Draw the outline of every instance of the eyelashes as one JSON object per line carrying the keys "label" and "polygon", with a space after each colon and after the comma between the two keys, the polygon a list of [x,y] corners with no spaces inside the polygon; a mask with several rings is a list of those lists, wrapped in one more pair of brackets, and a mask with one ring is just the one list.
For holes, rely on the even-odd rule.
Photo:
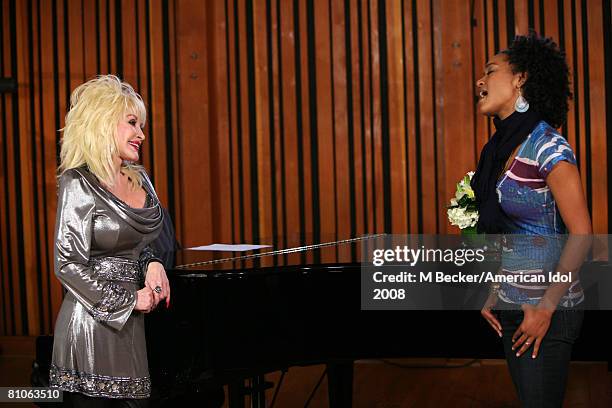
{"label": "eyelashes", "polygon": [[[131,126],[136,127],[137,125],[137,121],[135,120],[131,120],[128,122]],[[142,125],[141,124],[140,129],[144,129],[144,125]]]}

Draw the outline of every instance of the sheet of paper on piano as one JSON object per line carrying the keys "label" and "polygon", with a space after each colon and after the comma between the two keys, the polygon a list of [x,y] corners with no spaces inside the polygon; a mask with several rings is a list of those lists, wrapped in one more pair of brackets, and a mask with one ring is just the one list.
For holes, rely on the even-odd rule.
{"label": "sheet of paper on piano", "polygon": [[213,251],[236,252],[249,251],[254,250],[271,247],[270,245],[261,245],[239,244],[234,245],[232,244],[211,244],[213,245],[199,246],[190,248],[186,248],[190,250]]}

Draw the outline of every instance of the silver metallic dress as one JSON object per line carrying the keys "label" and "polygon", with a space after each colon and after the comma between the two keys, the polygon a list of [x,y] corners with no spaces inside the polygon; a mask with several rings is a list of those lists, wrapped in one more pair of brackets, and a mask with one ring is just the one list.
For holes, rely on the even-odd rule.
{"label": "silver metallic dress", "polygon": [[101,186],[96,177],[85,168],[68,169],[60,178],[55,237],[55,273],[67,291],[56,322],[52,362],[50,374],[50,386],[66,391],[76,392],[95,397],[140,399],[149,397],[151,388],[147,360],[143,314],[134,310],[137,290],[143,287],[144,275],[149,262],[156,259],[148,244],[156,238],[161,228],[163,213],[155,192],[147,176],[143,171],[143,186],[147,194],[145,208],[132,208]]}

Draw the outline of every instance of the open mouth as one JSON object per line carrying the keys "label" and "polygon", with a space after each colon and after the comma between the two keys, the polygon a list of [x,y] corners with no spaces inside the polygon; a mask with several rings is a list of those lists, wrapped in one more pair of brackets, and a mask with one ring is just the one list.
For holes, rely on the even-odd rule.
{"label": "open mouth", "polygon": [[131,144],[129,145],[133,147],[136,152],[138,152],[140,148],[140,143],[135,141],[132,141],[127,143]]}
{"label": "open mouth", "polygon": [[482,90],[479,92],[479,96],[480,100],[484,100],[487,97],[488,93],[486,90]]}

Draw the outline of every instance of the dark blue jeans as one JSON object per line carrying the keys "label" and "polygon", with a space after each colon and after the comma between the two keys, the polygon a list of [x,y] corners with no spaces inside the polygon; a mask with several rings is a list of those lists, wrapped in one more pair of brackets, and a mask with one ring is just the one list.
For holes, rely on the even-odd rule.
{"label": "dark blue jeans", "polygon": [[512,336],[523,321],[523,310],[498,310],[497,315],[503,330],[503,346],[510,373],[523,408],[539,407],[561,407],[563,403],[570,360],[573,345],[580,332],[584,314],[583,310],[556,310],[552,316],[550,326],[541,344],[537,358],[532,358],[533,345],[519,357],[516,357],[516,350],[512,351]]}

